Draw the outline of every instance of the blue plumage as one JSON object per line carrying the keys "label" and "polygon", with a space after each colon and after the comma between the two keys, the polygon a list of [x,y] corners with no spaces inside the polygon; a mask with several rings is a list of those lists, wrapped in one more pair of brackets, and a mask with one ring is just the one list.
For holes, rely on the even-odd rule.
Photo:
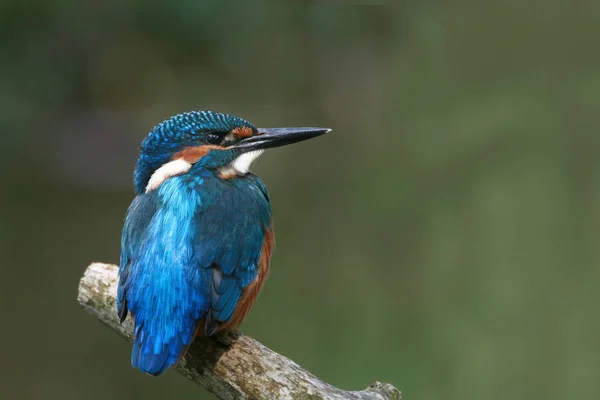
{"label": "blue plumage", "polygon": [[134,174],[135,189],[138,194],[142,193],[151,174],[159,167],[170,160],[172,155],[186,146],[195,146],[207,144],[206,137],[208,133],[227,133],[239,127],[248,127],[257,130],[251,123],[239,117],[208,111],[194,111],[176,115],[156,125],[142,143],[141,152]]}
{"label": "blue plumage", "polygon": [[269,130],[261,132],[247,121],[236,117],[210,112],[192,112],[178,115],[156,126],[144,140],[134,177],[137,196],[128,209],[122,234],[117,309],[122,322],[130,311],[135,325],[131,361],[133,366],[151,375],[159,375],[176,363],[195,337],[200,326],[209,337],[221,328],[239,324],[249,310],[267,274],[273,241],[270,202],[265,186],[259,178],[246,171],[258,153],[254,150],[275,146],[275,140],[291,143],[326,132],[321,128]]}
{"label": "blue plumage", "polygon": [[[193,339],[198,321],[205,316],[211,306],[217,322],[227,322],[231,317],[243,288],[256,278],[257,268],[264,237],[264,230],[268,228],[271,216],[268,199],[260,188],[262,184],[255,175],[226,182],[208,171],[191,176],[186,175],[169,179],[155,192],[138,196],[134,201],[128,213],[123,236],[123,252],[121,264],[121,284],[119,288],[119,309],[128,308],[135,317],[136,335],[132,357],[132,365],[150,374],[159,374],[175,363],[180,355]],[[213,280],[214,271],[220,271],[221,280]]]}

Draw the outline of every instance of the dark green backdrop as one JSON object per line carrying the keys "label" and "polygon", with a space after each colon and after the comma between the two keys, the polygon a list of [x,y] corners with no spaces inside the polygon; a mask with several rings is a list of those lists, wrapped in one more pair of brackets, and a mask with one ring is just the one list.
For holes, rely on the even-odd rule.
{"label": "dark green backdrop", "polygon": [[76,283],[91,261],[118,262],[121,221],[132,196],[131,177],[139,143],[153,125],[178,112],[201,108],[234,113],[263,126],[315,125],[332,127],[333,133],[317,140],[269,152],[254,167],[271,191],[278,240],[270,280],[242,330],[332,383],[347,389],[361,389],[377,378],[400,387],[406,399],[600,399],[599,245],[600,215],[599,107],[600,103],[600,3],[592,1],[406,1],[396,6],[346,6],[333,3],[249,1],[227,7],[220,1],[6,1],[0,5],[0,313],[0,397],[8,399],[168,399],[211,398],[173,371],[156,380],[143,375],[129,366],[130,346],[76,306]]}

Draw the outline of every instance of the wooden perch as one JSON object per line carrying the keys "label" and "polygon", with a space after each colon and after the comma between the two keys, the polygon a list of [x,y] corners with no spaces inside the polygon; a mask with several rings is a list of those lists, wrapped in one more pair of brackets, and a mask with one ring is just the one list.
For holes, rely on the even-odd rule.
{"label": "wooden perch", "polygon": [[[176,368],[183,375],[221,399],[312,399],[401,400],[401,393],[393,385],[377,382],[373,383],[365,391],[344,391],[322,381],[292,361],[272,351],[248,336],[238,333],[239,337],[228,348],[213,339],[197,339]],[[130,318],[123,325],[119,324],[115,303],[118,277],[118,266],[95,263],[88,267],[79,284],[78,300],[81,306],[112,329],[131,341],[133,328]]]}

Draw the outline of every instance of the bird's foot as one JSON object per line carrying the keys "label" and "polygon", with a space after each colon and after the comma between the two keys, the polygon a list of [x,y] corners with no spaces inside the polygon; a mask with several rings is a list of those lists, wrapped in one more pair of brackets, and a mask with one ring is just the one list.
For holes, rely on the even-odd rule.
{"label": "bird's foot", "polygon": [[235,330],[227,330],[225,331],[221,331],[216,333],[214,337],[220,344],[226,347],[227,347],[231,346],[234,342],[238,340],[241,335],[239,331]]}

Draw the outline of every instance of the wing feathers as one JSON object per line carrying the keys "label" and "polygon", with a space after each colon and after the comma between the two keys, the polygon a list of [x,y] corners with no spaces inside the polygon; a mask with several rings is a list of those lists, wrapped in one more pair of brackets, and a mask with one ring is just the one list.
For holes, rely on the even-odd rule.
{"label": "wing feathers", "polygon": [[264,186],[257,177],[248,174],[246,179],[221,180],[207,175],[196,176],[190,180],[186,174],[167,180],[159,189],[137,197],[129,209],[124,228],[121,247],[122,252],[117,306],[119,318],[122,322],[130,311],[135,321],[135,340],[131,359],[133,366],[153,375],[160,374],[176,362],[190,344],[202,321],[206,335],[211,336],[221,328],[227,328],[236,318],[238,304],[242,309],[240,299],[247,294],[247,288],[257,279],[262,248],[271,218],[269,201]]}

